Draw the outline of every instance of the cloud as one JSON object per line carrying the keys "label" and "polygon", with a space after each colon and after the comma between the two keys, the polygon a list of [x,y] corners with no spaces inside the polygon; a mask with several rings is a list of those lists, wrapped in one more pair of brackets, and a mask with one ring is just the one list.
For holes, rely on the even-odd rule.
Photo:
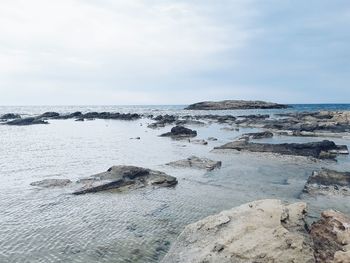
{"label": "cloud", "polygon": [[[350,21],[349,4],[345,1],[288,1],[226,0],[222,1],[196,0],[189,1],[155,0],[148,1],[134,0],[69,0],[53,1],[35,0],[31,1],[17,0],[2,1],[0,14],[0,104],[137,104],[187,103],[201,98],[212,99],[247,97],[262,98],[272,98],[284,102],[302,99],[306,88],[311,93],[316,88],[326,90],[336,83],[339,91],[345,91],[339,87],[347,84],[346,73],[349,69],[349,38],[345,33]],[[337,101],[345,97],[334,95],[332,100]],[[295,94],[294,98],[283,94]],[[320,96],[319,100],[331,99]]]}

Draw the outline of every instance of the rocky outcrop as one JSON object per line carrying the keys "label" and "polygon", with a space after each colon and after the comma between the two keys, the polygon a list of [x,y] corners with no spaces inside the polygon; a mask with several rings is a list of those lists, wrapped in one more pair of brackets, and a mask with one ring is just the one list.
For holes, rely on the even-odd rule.
{"label": "rocky outcrop", "polygon": [[141,115],[134,113],[125,113],[127,114],[121,113],[102,112],[89,112],[79,116],[79,117],[87,119],[105,119],[124,120],[136,120],[141,118]]}
{"label": "rocky outcrop", "polygon": [[59,113],[55,112],[46,112],[37,117],[38,118],[57,118],[61,115]]}
{"label": "rocky outcrop", "polygon": [[304,217],[306,212],[306,204],[302,202],[288,205],[284,205],[278,200],[262,200],[245,204],[209,217],[187,226],[174,243],[168,253],[161,262],[166,263],[197,263],[201,262],[210,263],[230,263],[235,262],[239,263],[266,262],[299,262],[308,263],[315,262],[313,252],[312,243],[305,229]]}
{"label": "rocky outcrop", "polygon": [[25,118],[15,119],[11,121],[9,121],[3,124],[9,125],[18,126],[32,125],[39,124],[47,124],[49,123],[45,121],[37,118],[31,117],[27,117],[29,118]]}
{"label": "rocky outcrop", "polygon": [[273,137],[273,133],[269,131],[262,131],[264,132],[249,133],[243,134],[240,139],[247,139],[245,140],[256,139],[271,138]]}
{"label": "rocky outcrop", "polygon": [[241,140],[229,143],[213,149],[231,149],[239,151],[261,152],[274,153],[285,155],[290,155],[312,157],[322,159],[334,159],[338,154],[343,153],[346,146],[337,146],[334,142],[326,140],[318,142],[300,143],[287,143],[279,144],[257,143],[252,143],[245,140]]}
{"label": "rocky outcrop", "polygon": [[167,115],[159,115],[153,118],[156,122],[152,123],[153,124],[148,125],[148,128],[154,128],[165,127],[167,125],[173,124],[179,118],[175,117],[177,116],[171,115],[165,114]]}
{"label": "rocky outcrop", "polygon": [[172,128],[170,132],[159,135],[162,137],[183,138],[185,137],[193,137],[197,136],[197,132],[188,128],[186,128],[182,126],[176,126]]}
{"label": "rocky outcrop", "polygon": [[72,183],[71,180],[67,179],[44,179],[44,180],[33,182],[29,185],[34,186],[35,186],[47,188],[54,187],[63,187],[67,185]]}
{"label": "rocky outcrop", "polygon": [[318,221],[312,224],[310,232],[314,245],[315,256],[316,262],[333,263],[346,263],[350,262],[350,218],[343,214],[337,211],[332,210],[328,210],[321,214],[322,218]]}
{"label": "rocky outcrop", "polygon": [[118,189],[126,187],[131,188],[136,188],[143,187],[149,185],[162,187],[166,187],[173,186],[177,184],[176,178],[159,171],[156,171],[140,167],[119,165],[120,166],[114,166],[110,168],[105,172],[94,175],[90,177],[79,180],[78,183],[85,184],[82,188],[74,192],[75,195],[97,192],[114,189]]}
{"label": "rocky outcrop", "polygon": [[12,113],[8,113],[3,115],[0,117],[1,120],[18,119],[22,117],[18,114]]}
{"label": "rocky outcrop", "polygon": [[223,100],[225,101],[220,101],[216,102],[212,101],[199,102],[199,103],[192,104],[185,108],[187,110],[224,110],[245,109],[279,109],[288,108],[288,105],[279,104],[275,103],[260,101],[255,101],[233,100]]}
{"label": "rocky outcrop", "polygon": [[319,171],[314,171],[307,181],[303,190],[303,192],[313,195],[318,194],[337,194],[350,195],[350,172],[340,172],[327,169],[323,169]]}
{"label": "rocky outcrop", "polygon": [[188,168],[190,168],[205,169],[210,171],[221,167],[221,161],[216,161],[205,158],[201,158],[194,156],[190,156],[189,158],[172,162],[166,164],[173,167]]}

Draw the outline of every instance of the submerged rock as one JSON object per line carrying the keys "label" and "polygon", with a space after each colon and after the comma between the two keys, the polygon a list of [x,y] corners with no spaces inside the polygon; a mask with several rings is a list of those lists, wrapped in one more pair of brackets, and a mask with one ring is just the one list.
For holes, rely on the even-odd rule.
{"label": "submerged rock", "polygon": [[208,142],[207,141],[202,139],[197,139],[199,140],[189,140],[190,143],[202,145],[208,145]]}
{"label": "submerged rock", "polygon": [[262,131],[264,132],[249,133],[243,134],[241,137],[241,139],[248,139],[246,140],[255,139],[271,138],[273,137],[273,133],[268,131]]}
{"label": "submerged rock", "polygon": [[167,165],[175,167],[191,168],[204,169],[208,170],[210,171],[215,169],[216,168],[220,168],[222,163],[220,162],[222,161],[216,161],[205,158],[201,158],[194,156],[189,157],[189,158],[172,162],[168,163]]}
{"label": "submerged rock", "polygon": [[332,159],[336,157],[336,155],[340,153],[339,148],[343,151],[346,146],[337,146],[334,142],[326,140],[318,142],[300,143],[287,143],[279,144],[257,143],[252,143],[245,140],[238,140],[240,141],[231,142],[221,146],[213,149],[231,149],[240,151],[261,152],[275,153],[283,155],[290,155],[312,157],[322,159]]}
{"label": "submerged rock", "polygon": [[29,118],[23,118],[17,119],[10,121],[9,121],[3,124],[10,125],[14,125],[21,126],[28,125],[43,124],[47,124],[49,123],[43,120],[32,117],[27,117]]}
{"label": "submerged rock", "polygon": [[197,132],[188,128],[186,128],[182,126],[176,126],[172,128],[170,132],[159,135],[162,137],[171,137],[175,138],[188,137],[193,137],[197,136]]}
{"label": "submerged rock", "polygon": [[264,262],[298,262],[309,263],[314,262],[312,243],[305,228],[304,218],[306,211],[306,204],[302,202],[288,205],[284,205],[278,200],[261,200],[239,206],[230,210],[224,211],[216,215],[211,216],[187,226],[174,243],[168,253],[161,262],[166,263],[195,263],[199,262],[214,263],[230,263],[234,262],[241,263]]}
{"label": "submerged rock", "polygon": [[261,101],[254,101],[234,100],[223,100],[225,101],[220,101],[216,102],[212,101],[199,102],[199,103],[192,104],[185,108],[187,110],[222,110],[243,109],[281,109],[290,107],[287,105]]}
{"label": "submerged rock", "polygon": [[165,187],[173,186],[177,184],[177,179],[162,172],[148,169],[140,167],[132,166],[118,165],[120,166],[114,166],[110,168],[105,172],[97,174],[87,178],[79,180],[78,184],[79,183],[83,183],[85,185],[81,189],[73,193],[77,195],[108,190],[114,189],[118,189],[127,186],[133,188],[143,187],[149,185]]}
{"label": "submerged rock", "polygon": [[312,194],[337,194],[350,195],[350,172],[340,172],[327,169],[323,169],[319,171],[314,171],[307,181],[303,190],[304,193]]}
{"label": "submerged rock", "polygon": [[44,188],[55,187],[63,187],[73,182],[70,181],[72,180],[66,179],[44,179],[44,180],[33,182],[29,185],[33,186],[46,187]]}
{"label": "submerged rock", "polygon": [[18,119],[22,117],[18,114],[12,113],[8,113],[3,115],[0,117],[1,120],[15,119]]}
{"label": "submerged rock", "polygon": [[313,240],[315,253],[314,252],[316,262],[332,262],[345,263],[350,262],[350,218],[340,212],[332,210],[328,210],[321,214],[322,218],[318,221],[312,224],[310,234]]}

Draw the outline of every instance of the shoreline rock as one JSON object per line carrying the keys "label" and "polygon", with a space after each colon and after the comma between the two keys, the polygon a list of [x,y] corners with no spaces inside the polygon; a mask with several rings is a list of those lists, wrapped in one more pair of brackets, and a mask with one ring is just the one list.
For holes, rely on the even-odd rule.
{"label": "shoreline rock", "polygon": [[22,126],[28,125],[45,124],[49,124],[48,122],[43,120],[32,117],[27,117],[29,118],[25,118],[15,119],[11,121],[4,123],[5,125]]}
{"label": "shoreline rock", "polygon": [[67,186],[67,185],[72,183],[72,181],[68,179],[45,179],[43,180],[30,183],[31,186],[35,186],[47,188],[56,187],[62,187]]}
{"label": "shoreline rock", "polygon": [[302,202],[286,205],[279,200],[270,199],[251,202],[203,219],[187,226],[177,239],[161,262],[166,263],[188,263],[192,262],[223,263],[240,262],[238,263],[265,262],[314,262],[313,247],[312,242],[305,228],[305,223],[304,219],[306,212],[306,204]]}
{"label": "shoreline rock", "polygon": [[321,141],[317,142],[301,143],[285,143],[279,144],[257,143],[252,143],[245,140],[241,140],[237,141],[234,141],[218,147],[213,148],[216,149],[231,149],[239,151],[258,152],[270,153],[274,153],[282,155],[291,155],[298,156],[313,157],[319,159],[335,159],[337,155],[344,151],[346,146],[337,146],[334,142],[326,140]]}
{"label": "shoreline rock", "polygon": [[90,176],[90,177],[79,180],[78,183],[82,183],[85,185],[79,190],[73,192],[74,195],[78,195],[82,194],[91,193],[115,189],[119,189],[124,187],[135,188],[144,187],[148,185],[156,186],[161,187],[169,187],[173,186],[177,184],[177,179],[162,172],[135,166],[118,165],[110,168],[105,172],[104,172]]}
{"label": "shoreline rock", "polygon": [[262,101],[254,101],[234,100],[226,100],[222,101],[208,101],[200,102],[192,104],[185,108],[185,110],[224,110],[245,109],[284,109],[289,107],[290,106],[286,105],[274,103]]}

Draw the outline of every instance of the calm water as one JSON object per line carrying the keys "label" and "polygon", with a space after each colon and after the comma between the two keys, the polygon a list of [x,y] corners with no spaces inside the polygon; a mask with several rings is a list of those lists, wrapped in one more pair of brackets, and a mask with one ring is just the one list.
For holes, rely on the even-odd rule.
{"label": "calm water", "polygon": [[[165,254],[171,243],[187,224],[224,209],[228,209],[248,201],[264,198],[278,198],[287,201],[300,201],[299,196],[306,180],[313,170],[325,167],[340,170],[350,170],[350,159],[346,156],[338,158],[338,162],[326,161],[315,162],[304,158],[284,157],[247,153],[225,152],[212,152],[213,147],[233,140],[248,130],[232,131],[221,130],[225,125],[213,125],[201,127],[190,127],[198,130],[198,140],[213,136],[220,139],[205,146],[158,137],[162,133],[169,130],[171,126],[156,130],[148,129],[147,124],[151,120],[143,119],[136,121],[99,120],[82,122],[70,120],[50,120],[50,125],[41,125],[18,127],[0,125],[0,178],[0,262],[158,262]],[[156,189],[146,188],[128,192],[106,192],[76,196],[70,194],[76,186],[54,189],[40,189],[30,186],[31,182],[48,178],[66,178],[74,180],[106,170],[111,166],[120,164],[137,165],[163,171],[178,178],[179,184],[173,189]],[[12,112],[28,115],[33,115],[49,111],[64,113],[76,111],[105,111],[134,112],[148,114],[206,114],[210,112],[190,112],[182,110],[183,106],[99,106],[27,107],[0,107],[0,114]],[[192,155],[223,161],[222,169],[210,172],[190,169],[175,169],[163,165],[168,162],[184,158]],[[303,199],[309,203],[310,221],[324,208],[334,208],[350,214],[350,198],[322,197]],[[350,105],[295,105],[292,109],[258,111],[254,110],[213,112],[217,114],[231,114],[236,115],[260,113],[277,113],[289,111],[306,111],[323,109],[338,110],[350,109]],[[271,142],[320,140],[316,138],[281,137],[265,140]],[[350,145],[350,141],[342,139],[333,139],[338,143]],[[141,140],[132,140],[128,138],[141,136]]]}

